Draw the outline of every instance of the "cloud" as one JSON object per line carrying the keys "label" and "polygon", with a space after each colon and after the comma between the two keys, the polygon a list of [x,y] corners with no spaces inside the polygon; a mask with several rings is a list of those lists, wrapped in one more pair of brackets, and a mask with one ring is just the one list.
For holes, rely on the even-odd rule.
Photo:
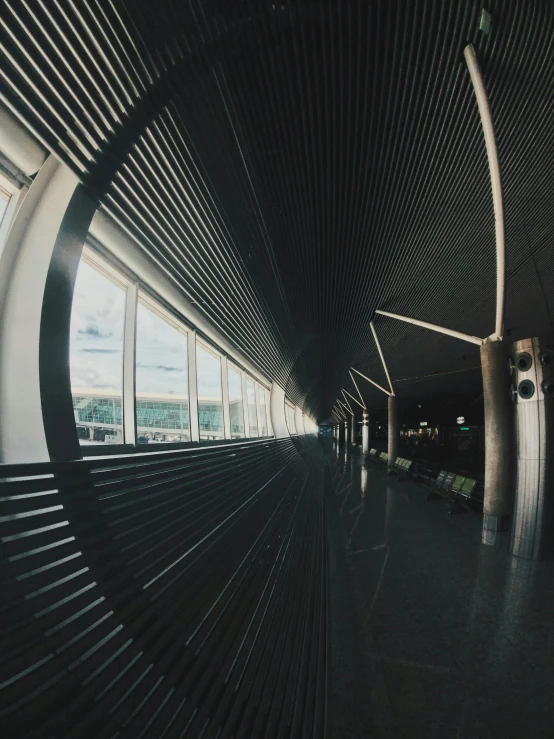
{"label": "cloud", "polygon": [[97,326],[93,325],[88,325],[83,329],[78,329],[77,333],[81,335],[85,335],[102,338],[107,338],[113,335],[110,333],[102,333]]}
{"label": "cloud", "polygon": [[183,372],[185,368],[181,367],[174,367],[162,365],[152,365],[137,363],[137,368],[145,369],[149,369],[160,370],[170,372]]}

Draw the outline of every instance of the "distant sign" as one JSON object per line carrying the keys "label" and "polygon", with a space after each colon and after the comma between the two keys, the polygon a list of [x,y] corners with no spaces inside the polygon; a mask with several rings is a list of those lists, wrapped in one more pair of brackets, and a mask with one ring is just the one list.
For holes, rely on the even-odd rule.
{"label": "distant sign", "polygon": [[462,425],[465,421],[465,417],[461,416],[456,419],[458,425]]}
{"label": "distant sign", "polygon": [[428,424],[429,423],[425,421],[421,421],[423,422],[420,422],[420,426],[422,427],[426,427]]}

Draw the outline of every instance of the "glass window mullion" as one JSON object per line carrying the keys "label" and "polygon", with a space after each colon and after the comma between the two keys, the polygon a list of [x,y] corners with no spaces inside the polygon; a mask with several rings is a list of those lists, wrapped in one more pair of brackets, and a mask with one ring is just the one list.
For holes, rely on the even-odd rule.
{"label": "glass window mullion", "polygon": [[124,443],[133,445],[137,444],[136,421],[136,399],[135,395],[136,381],[136,370],[135,366],[136,350],[136,339],[138,286],[135,282],[127,286],[125,305],[123,358],[123,415]]}
{"label": "glass window mullion", "polygon": [[191,442],[199,442],[198,396],[196,356],[196,332],[191,330],[187,333],[188,347],[188,365],[189,387],[189,415]]}
{"label": "glass window mullion", "polygon": [[241,371],[242,390],[243,402],[244,427],[245,429],[245,438],[250,438],[250,430],[249,415],[248,400],[246,382],[246,375],[244,371]]}
{"label": "glass window mullion", "polygon": [[224,426],[224,439],[231,439],[230,409],[229,396],[228,367],[227,356],[222,356],[221,359],[222,387],[223,420]]}
{"label": "glass window mullion", "polygon": [[258,383],[254,381],[255,395],[256,409],[256,413],[258,433],[258,437],[262,436],[261,410],[260,407],[260,387]]}

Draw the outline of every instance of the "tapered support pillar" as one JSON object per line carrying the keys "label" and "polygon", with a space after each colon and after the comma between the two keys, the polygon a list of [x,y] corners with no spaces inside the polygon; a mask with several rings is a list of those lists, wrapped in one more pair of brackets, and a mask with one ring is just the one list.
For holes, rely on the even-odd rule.
{"label": "tapered support pillar", "polygon": [[552,438],[554,422],[554,351],[536,338],[520,340],[513,345],[513,393],[515,402],[516,457],[515,499],[510,550],[515,556],[533,560],[554,559],[554,447]]}
{"label": "tapered support pillar", "polygon": [[347,446],[350,442],[350,426],[348,420],[347,420],[345,421],[344,422],[344,441]]}
{"label": "tapered support pillar", "polygon": [[490,342],[482,345],[480,349],[483,381],[485,424],[485,474],[482,543],[495,545],[498,532],[507,530],[513,503],[512,434],[512,406],[509,393],[509,372],[503,345],[499,342]]}
{"label": "tapered support pillar", "polygon": [[364,455],[369,453],[369,416],[366,410],[363,413],[362,438],[362,452]]}
{"label": "tapered support pillar", "polygon": [[351,444],[355,445],[356,443],[356,420],[355,415],[352,415],[351,420],[351,429],[350,438]]}
{"label": "tapered support pillar", "polygon": [[398,455],[399,435],[399,418],[397,397],[391,394],[388,398],[388,464],[389,468],[392,468]]}

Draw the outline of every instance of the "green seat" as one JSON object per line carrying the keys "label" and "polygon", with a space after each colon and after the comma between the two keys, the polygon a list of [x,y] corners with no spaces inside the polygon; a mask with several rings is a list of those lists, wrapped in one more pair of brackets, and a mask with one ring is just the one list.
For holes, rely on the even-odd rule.
{"label": "green seat", "polygon": [[465,497],[471,497],[473,491],[476,485],[476,480],[470,478],[466,478],[459,492]]}
{"label": "green seat", "polygon": [[452,484],[451,489],[454,493],[458,493],[461,492],[462,487],[465,481],[465,476],[460,475],[456,475],[456,476]]}

